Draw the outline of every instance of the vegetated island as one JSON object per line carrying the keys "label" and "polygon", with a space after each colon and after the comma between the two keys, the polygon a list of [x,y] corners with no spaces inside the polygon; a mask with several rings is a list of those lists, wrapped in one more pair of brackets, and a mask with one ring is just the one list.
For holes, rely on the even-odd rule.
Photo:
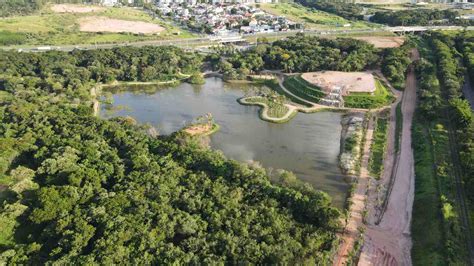
{"label": "vegetated island", "polygon": [[191,124],[191,125],[185,127],[182,131],[187,134],[191,136],[196,136],[200,137],[204,136],[208,136],[216,132],[220,129],[220,126],[216,123],[215,122],[213,117],[211,113],[206,113],[208,114],[196,118],[196,122]]}

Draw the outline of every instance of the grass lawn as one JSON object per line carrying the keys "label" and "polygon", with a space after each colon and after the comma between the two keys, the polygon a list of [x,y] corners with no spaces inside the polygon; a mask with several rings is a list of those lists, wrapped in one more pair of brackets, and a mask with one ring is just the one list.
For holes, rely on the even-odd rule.
{"label": "grass lawn", "polygon": [[[110,43],[165,39],[193,37],[194,36],[190,33],[157,19],[154,19],[143,10],[134,8],[124,7],[118,8],[114,7],[104,8],[104,10],[87,13],[56,13],[51,10],[49,6],[45,6],[42,10],[34,14],[26,16],[17,16],[5,18],[0,20],[0,45],[24,44],[25,45],[55,45],[78,44]],[[123,20],[148,22],[158,24],[166,29],[158,35],[146,35],[127,33],[96,33],[80,32],[78,20],[89,16],[98,16]]]}
{"label": "grass lawn", "polygon": [[295,22],[304,23],[306,28],[317,29],[328,29],[332,28],[339,27],[343,28],[342,25],[350,23],[353,28],[360,28],[377,27],[376,24],[369,23],[360,21],[356,22],[347,20],[339,16],[322,11],[305,7],[301,5],[293,3],[279,3],[277,4],[260,4],[260,8],[265,11],[272,14],[280,16],[284,16],[291,20]]}
{"label": "grass lawn", "polygon": [[344,107],[371,109],[378,108],[388,105],[395,99],[391,92],[378,80],[376,80],[376,89],[373,95],[366,93],[352,93],[348,96],[344,96]]}

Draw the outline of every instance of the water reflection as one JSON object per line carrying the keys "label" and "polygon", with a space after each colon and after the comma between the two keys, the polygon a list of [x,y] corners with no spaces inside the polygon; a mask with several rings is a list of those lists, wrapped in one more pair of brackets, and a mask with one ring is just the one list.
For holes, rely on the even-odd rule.
{"label": "water reflection", "polygon": [[283,168],[292,171],[301,179],[329,193],[337,206],[342,206],[348,186],[343,179],[337,164],[341,128],[340,123],[341,113],[323,112],[312,114],[299,114],[288,123],[282,124],[275,124],[262,121],[258,117],[258,107],[250,106],[243,106],[237,103],[236,99],[245,95],[246,91],[254,89],[251,85],[244,84],[234,85],[225,84],[219,78],[208,78],[203,86],[197,86],[182,84],[173,88],[161,89],[147,89],[145,93],[135,88],[131,90],[111,90],[113,101],[113,106],[127,106],[114,112],[106,112],[107,106],[101,105],[101,116],[106,118],[116,116],[130,115],[140,122],[148,122],[155,126],[161,134],[168,134],[180,129],[186,122],[190,122],[196,117],[210,112],[221,127],[219,132],[211,136],[211,147],[223,151],[228,157],[242,161],[260,161],[263,166],[275,169]]}

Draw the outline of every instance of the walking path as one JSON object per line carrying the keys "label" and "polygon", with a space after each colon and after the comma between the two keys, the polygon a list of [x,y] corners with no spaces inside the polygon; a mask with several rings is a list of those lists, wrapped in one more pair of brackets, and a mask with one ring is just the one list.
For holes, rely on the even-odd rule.
{"label": "walking path", "polygon": [[356,189],[352,198],[352,204],[349,210],[350,216],[349,222],[346,226],[342,240],[342,242],[334,261],[334,265],[346,265],[351,258],[351,252],[354,248],[355,242],[361,238],[359,228],[363,226],[363,222],[368,183],[370,178],[368,169],[370,154],[370,147],[372,142],[374,126],[374,120],[371,118],[368,123],[365,139],[365,143],[363,149],[363,153],[359,177]]}
{"label": "walking path", "polygon": [[[329,106],[318,104],[312,102],[295,95],[285,87],[283,83],[284,79],[282,78],[281,74],[277,74],[278,78],[279,85],[286,93],[311,106],[312,107],[306,107],[290,103],[283,104],[288,108],[288,112],[284,116],[280,117],[270,117],[268,114],[268,107],[265,103],[255,102],[249,102],[244,98],[239,99],[239,103],[247,105],[257,105],[262,107],[263,109],[260,115],[261,119],[271,122],[280,123],[286,122],[294,116],[298,112],[308,113],[312,113],[324,110],[344,110],[356,112],[367,112],[367,109],[355,108],[339,107]],[[384,107],[379,109],[384,109]]]}
{"label": "walking path", "polygon": [[[414,195],[414,163],[412,147],[411,132],[412,121],[416,103],[416,80],[413,66],[410,66],[407,76],[405,92],[403,94],[402,110],[403,116],[403,125],[401,139],[400,155],[395,173],[392,191],[389,195],[386,210],[379,224],[367,226],[364,244],[361,255],[359,259],[359,265],[411,265],[411,243],[410,228]],[[413,50],[412,58],[417,60],[419,56],[417,50]]]}
{"label": "walking path", "polygon": [[[382,178],[379,182],[386,185],[390,183],[393,168],[405,167],[404,171],[398,171],[394,179],[399,181],[394,185],[398,191],[387,201],[387,212],[390,212],[390,218],[386,218],[379,226],[385,226],[379,232],[377,226],[367,226],[365,234],[365,240],[359,260],[359,265],[384,265],[411,264],[410,256],[411,242],[409,235],[409,230],[414,189],[413,156],[411,148],[411,122],[416,101],[416,81],[412,67],[407,77],[407,87],[404,94],[395,90],[380,72],[379,77],[386,82],[396,97],[396,101],[391,105],[387,152],[384,159],[384,173]],[[342,237],[342,244],[334,260],[334,265],[346,265],[355,243],[360,236],[357,229],[364,226],[363,221],[372,224],[378,222],[379,215],[383,213],[377,203],[381,192],[377,190],[375,179],[369,176],[366,162],[364,157],[361,167],[361,175],[353,198],[354,204],[349,211],[350,216],[347,230]],[[396,107],[402,99],[403,127],[401,153],[396,155],[395,147]],[[404,220],[400,227],[402,232],[396,227],[393,235],[383,235],[390,234],[390,220]],[[364,156],[369,156],[372,137],[372,133],[367,129],[366,144],[369,148],[368,152],[364,149]],[[404,198],[406,201],[401,208],[409,211],[405,213],[393,207],[399,201],[403,201]],[[404,241],[401,247],[391,244],[392,240],[398,243],[400,237]],[[407,182],[403,179],[408,179],[408,189],[400,189],[399,187]],[[400,154],[404,159],[400,164],[396,164],[395,158],[399,159]],[[368,212],[364,220],[360,218],[361,212],[365,212],[366,209]],[[373,130],[373,121],[369,120],[368,128]],[[371,239],[380,239],[388,242],[391,246],[381,241],[375,242]],[[418,54],[415,49],[412,59],[418,59]],[[406,257],[400,264],[396,258]],[[390,255],[392,250],[396,252],[395,256]],[[408,240],[408,248],[403,247]],[[406,194],[412,195],[407,200]],[[399,175],[405,175],[402,179]],[[401,248],[404,252],[398,252]],[[408,231],[408,238],[405,236]]]}

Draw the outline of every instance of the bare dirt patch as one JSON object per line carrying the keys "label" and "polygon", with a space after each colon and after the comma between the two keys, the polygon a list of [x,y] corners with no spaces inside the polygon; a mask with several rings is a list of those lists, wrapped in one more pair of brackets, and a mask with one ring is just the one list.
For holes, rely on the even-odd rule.
{"label": "bare dirt patch", "polygon": [[206,133],[211,131],[212,129],[212,124],[198,124],[186,128],[185,130],[183,131],[192,136],[199,135],[207,134]]}
{"label": "bare dirt patch", "polygon": [[80,30],[86,32],[116,32],[114,33],[127,32],[141,34],[154,34],[162,32],[165,29],[159,25],[151,23],[138,21],[131,21],[115,19],[112,19],[104,17],[91,16],[89,17],[81,18],[79,21],[80,26]]}
{"label": "bare dirt patch", "polygon": [[377,48],[395,48],[400,46],[405,42],[405,38],[403,37],[354,37],[354,39],[362,40],[374,45]]}
{"label": "bare dirt patch", "polygon": [[104,9],[103,7],[93,6],[89,6],[70,4],[56,4],[51,7],[51,11],[58,13],[87,13],[103,11]]}
{"label": "bare dirt patch", "polygon": [[338,88],[342,90],[342,95],[347,95],[353,92],[373,93],[376,89],[374,76],[369,72],[350,72],[328,71],[322,71],[318,72],[310,72],[302,74],[302,78],[310,83],[315,85],[319,87],[326,92],[330,92]]}

